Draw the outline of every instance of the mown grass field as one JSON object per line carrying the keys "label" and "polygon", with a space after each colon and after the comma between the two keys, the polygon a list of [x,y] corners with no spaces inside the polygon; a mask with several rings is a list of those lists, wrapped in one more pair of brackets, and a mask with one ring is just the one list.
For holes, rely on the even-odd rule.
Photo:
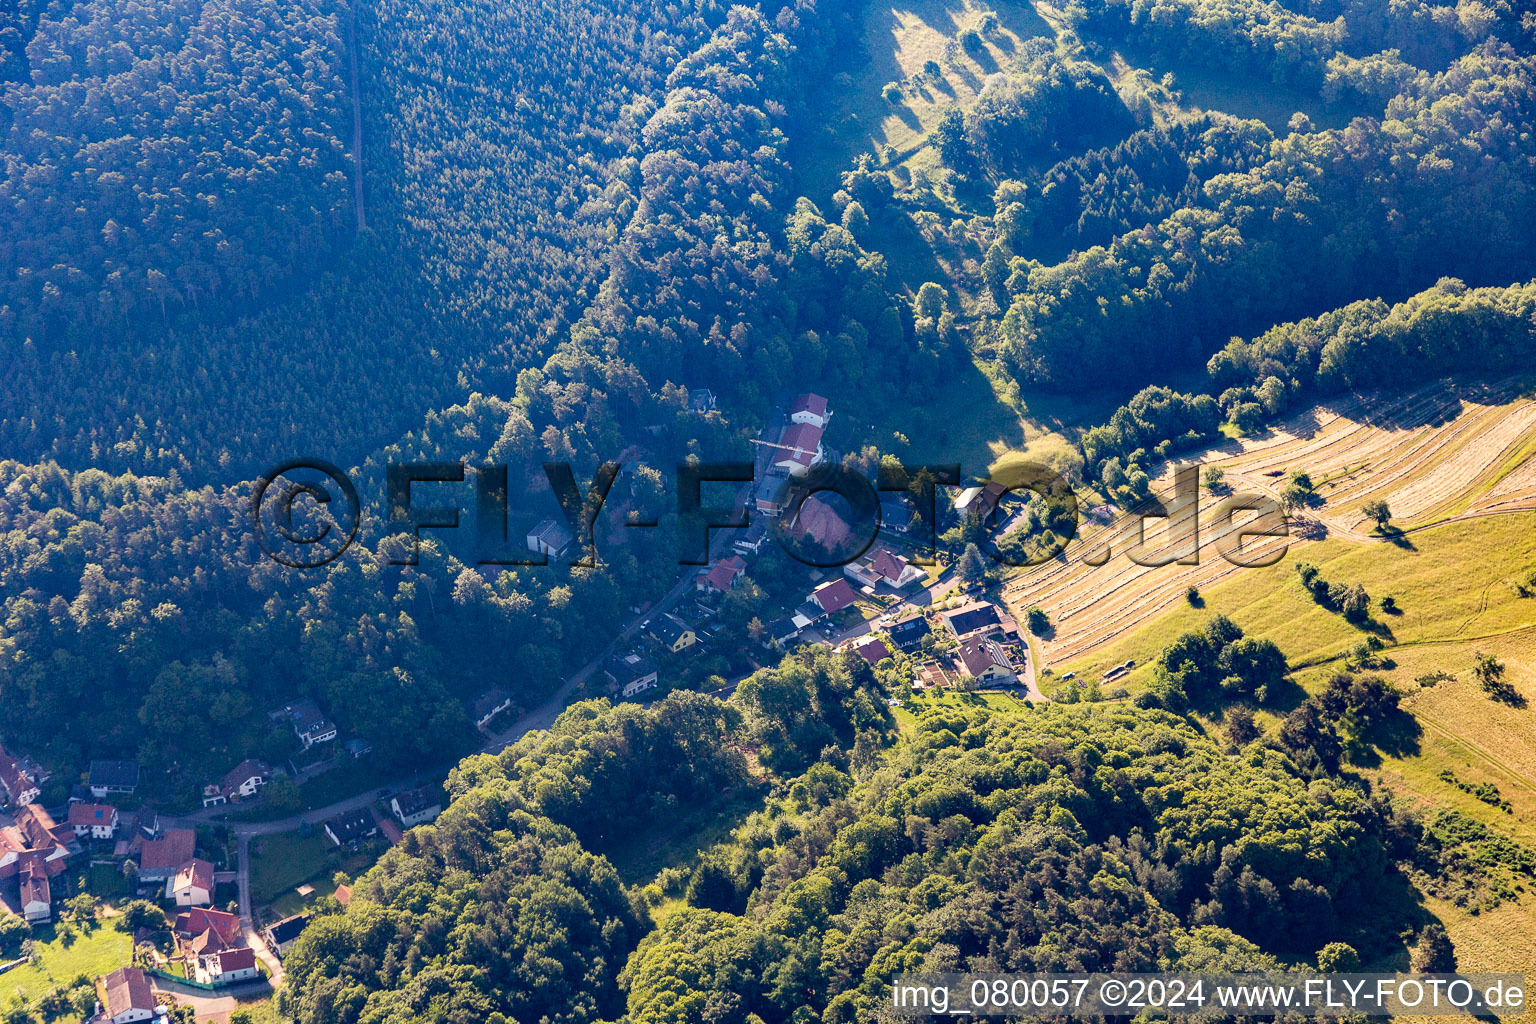
{"label": "mown grass field", "polygon": [[1123,683],[1134,690],[1150,678],[1152,658],[1178,633],[1199,627],[1216,612],[1228,615],[1242,628],[1276,641],[1294,670],[1329,669],[1368,635],[1366,630],[1315,603],[1299,582],[1295,567],[1300,561],[1315,564],[1326,580],[1362,584],[1375,601],[1392,594],[1402,612],[1392,616],[1373,609],[1373,627],[1393,647],[1394,658],[1415,647],[1454,646],[1504,634],[1536,623],[1536,600],[1519,598],[1507,584],[1536,563],[1536,512],[1460,520],[1413,534],[1412,549],[1385,542],[1362,544],[1348,539],[1296,544],[1281,561],[1272,567],[1240,570],[1202,594],[1203,608],[1182,603],[1083,657],[1052,666],[1090,679],[1131,658],[1138,664]]}
{"label": "mown grass field", "polygon": [[34,1002],[52,988],[67,985],[81,974],[94,978],[128,964],[131,950],[131,937],[108,922],[101,922],[89,933],[75,932],[73,942],[67,946],[54,926],[46,927],[35,932],[38,958],[30,963],[0,975],[0,1007],[21,993]]}

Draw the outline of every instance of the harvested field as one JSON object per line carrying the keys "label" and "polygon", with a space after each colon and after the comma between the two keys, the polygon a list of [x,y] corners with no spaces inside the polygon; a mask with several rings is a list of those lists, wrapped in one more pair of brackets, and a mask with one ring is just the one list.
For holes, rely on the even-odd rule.
{"label": "harvested field", "polygon": [[[1245,562],[1264,561],[1326,538],[1360,546],[1396,543],[1408,547],[1428,527],[1459,520],[1536,509],[1536,403],[1526,397],[1523,379],[1492,383],[1445,381],[1390,400],[1361,395],[1304,412],[1264,435],[1227,442],[1190,459],[1223,468],[1232,490],[1277,498],[1291,471],[1303,470],[1313,478],[1319,503],[1291,516],[1289,538],[1246,538],[1239,549]],[[1245,512],[1222,524],[1216,514],[1223,500],[1202,490],[1198,502],[1199,548],[1186,539],[1181,550],[1170,545],[1173,538],[1187,537],[1191,509],[1174,510],[1173,518],[1147,521],[1144,540],[1140,521],[1125,514],[1102,528],[1090,523],[1057,561],[1022,572],[1005,587],[1005,601],[1016,617],[1039,605],[1051,619],[1055,633],[1039,642],[1047,665],[1086,656],[1186,602],[1186,588],[1206,589],[1246,570],[1221,556],[1221,548],[1234,548],[1238,533],[1253,528],[1257,516]],[[1401,534],[1394,538],[1377,536],[1359,508],[1376,497],[1388,501]],[[1163,546],[1197,564],[1138,565],[1127,556],[1139,540],[1153,553]],[[1153,489],[1169,499],[1174,491],[1171,472],[1165,472]]]}

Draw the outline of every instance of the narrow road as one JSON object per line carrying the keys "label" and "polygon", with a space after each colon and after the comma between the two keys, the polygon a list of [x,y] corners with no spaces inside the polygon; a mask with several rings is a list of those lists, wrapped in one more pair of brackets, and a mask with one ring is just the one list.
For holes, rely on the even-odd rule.
{"label": "narrow road", "polygon": [[[593,658],[574,672],[543,702],[520,717],[507,729],[491,737],[476,753],[498,753],[531,731],[549,728],[571,700],[578,687],[592,676],[619,646],[635,636],[643,623],[673,607],[681,598],[693,591],[697,568],[685,566],[686,570],[663,597],[644,612],[636,616]],[[250,837],[288,832],[306,825],[317,825],[341,813],[366,808],[389,795],[419,785],[422,778],[431,772],[431,766],[424,766],[419,773],[316,809],[269,821],[255,822],[227,822],[228,807],[206,808],[178,816],[162,814],[159,819],[166,828],[186,828],[217,821],[227,825],[243,844]],[[722,556],[740,533],[730,528],[712,531],[710,554],[711,561]],[[737,507],[746,507],[752,496],[754,484],[747,482],[736,490]]]}
{"label": "narrow road", "polygon": [[281,985],[283,977],[283,969],[279,960],[268,946],[256,926],[250,886],[250,834],[241,834],[238,838],[238,855],[239,865],[237,879],[241,927],[247,944],[266,966],[269,973],[269,982],[274,989]]}

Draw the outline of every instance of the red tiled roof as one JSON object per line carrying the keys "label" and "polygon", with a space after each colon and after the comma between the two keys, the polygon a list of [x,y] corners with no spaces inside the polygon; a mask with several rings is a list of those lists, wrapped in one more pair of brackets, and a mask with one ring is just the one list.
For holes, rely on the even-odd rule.
{"label": "red tiled roof", "polygon": [[886,548],[880,546],[870,558],[871,569],[892,583],[898,580],[909,564]]}
{"label": "red tiled roof", "polygon": [[238,970],[255,969],[255,958],[254,951],[249,948],[238,948],[221,952],[218,956],[219,964],[219,973],[224,974],[232,973]]}
{"label": "red tiled roof", "polygon": [[7,851],[18,853],[28,849],[26,837],[20,829],[14,826],[8,826],[0,830],[0,852]]}
{"label": "red tiled roof", "polygon": [[121,968],[104,978],[103,986],[105,991],[107,1016],[114,1017],[133,1009],[152,1011],[156,1004],[150,985],[143,971],[136,968]]}
{"label": "red tiled roof", "polygon": [[716,590],[724,591],[729,589],[736,577],[744,571],[746,566],[745,562],[738,556],[732,556],[718,563],[706,572],[700,573],[703,580]]}
{"label": "red tiled roof", "polygon": [[881,660],[890,657],[891,653],[887,645],[880,638],[871,638],[853,647],[854,651],[872,665],[878,664]]}
{"label": "red tiled roof", "polygon": [[[803,466],[809,466],[813,460],[823,435],[822,429],[811,424],[791,423],[785,428],[778,443],[783,447],[776,449],[775,462],[792,461]],[[800,449],[801,453],[785,450],[788,448]]]}
{"label": "red tiled roof", "polygon": [[116,809],[109,805],[89,803],[75,803],[70,806],[68,822],[71,826],[88,827],[109,825],[115,822],[117,815]]}
{"label": "red tiled roof", "polygon": [[15,816],[17,825],[27,840],[31,848],[45,855],[60,845],[53,831],[58,827],[46,810],[35,804],[18,807]]}
{"label": "red tiled roof", "polygon": [[20,866],[20,900],[23,910],[29,904],[35,902],[51,904],[51,887],[48,879],[49,873],[40,854],[30,852],[22,855]]}
{"label": "red tiled roof", "polygon": [[812,591],[811,598],[823,611],[829,614],[839,611],[854,603],[856,596],[846,579],[841,578],[822,584]]}
{"label": "red tiled roof", "polygon": [[200,956],[219,953],[230,946],[217,931],[210,928],[197,935],[186,945],[193,955]]}
{"label": "red tiled roof", "polygon": [[207,908],[198,907],[178,917],[176,924],[177,930],[185,934],[200,935],[211,930],[221,939],[228,943],[234,942],[241,933],[240,919],[235,915]]}
{"label": "red tiled roof", "polygon": [[213,892],[213,867],[211,863],[197,858],[192,858],[179,866],[173,884],[173,890],[181,890],[189,887],[202,889]]}
{"label": "red tiled roof", "polygon": [[140,862],[141,871],[146,868],[178,868],[187,861],[193,858],[195,852],[196,834],[191,830],[168,830],[162,839],[146,841],[143,845]]}
{"label": "red tiled roof", "polygon": [[813,494],[805,498],[796,517],[795,526],[817,543],[828,549],[835,549],[848,539],[851,531],[849,524],[834,507]]}
{"label": "red tiled roof", "polygon": [[795,397],[790,407],[791,415],[800,412],[809,412],[818,417],[824,417],[828,407],[828,401],[825,397],[812,393],[805,393]]}
{"label": "red tiled roof", "polygon": [[335,897],[342,906],[350,905],[352,894],[351,886],[342,885],[337,887],[334,893]]}

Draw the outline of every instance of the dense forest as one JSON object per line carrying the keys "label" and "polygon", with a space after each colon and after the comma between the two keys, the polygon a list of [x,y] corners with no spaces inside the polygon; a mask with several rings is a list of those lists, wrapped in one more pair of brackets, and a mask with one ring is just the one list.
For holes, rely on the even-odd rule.
{"label": "dense forest", "polygon": [[[1370,955],[1425,926],[1404,901],[1407,868],[1439,846],[1420,823],[1353,778],[1305,771],[1278,739],[1229,751],[1176,715],[1127,705],[1058,707],[1009,718],[980,707],[930,711],[899,744],[876,715],[855,709],[899,682],[810,653],[752,678],[762,690],[842,690],[841,710],[822,704],[830,741],[809,768],[762,776],[743,757],[744,742],[794,726],[795,702],[677,695],[647,710],[598,702],[569,709],[554,729],[495,757],[472,758],[449,781],[456,801],[433,827],[417,830],[355,886],[352,905],[311,927],[291,960],[284,1005],[302,1021],[617,1019],[639,1022],[873,1020],[893,974],[905,971],[1259,969],[1344,941]],[[767,784],[766,803],[687,870],[668,870],[652,884],[625,888],[609,858],[658,827],[667,807],[700,806]]]}

